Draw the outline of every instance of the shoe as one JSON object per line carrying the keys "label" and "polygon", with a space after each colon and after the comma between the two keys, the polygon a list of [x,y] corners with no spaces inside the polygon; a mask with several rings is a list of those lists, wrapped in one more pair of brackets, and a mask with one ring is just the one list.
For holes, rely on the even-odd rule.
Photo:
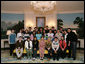
{"label": "shoe", "polygon": [[48,58],[48,62],[50,59],[51,58]]}
{"label": "shoe", "polygon": [[23,57],[20,57],[20,61],[22,58]]}
{"label": "shoe", "polygon": [[43,60],[43,57],[42,58]]}
{"label": "shoe", "polygon": [[54,58],[53,61],[55,61]]}
{"label": "shoe", "polygon": [[61,58],[64,59],[64,57]]}
{"label": "shoe", "polygon": [[41,58],[40,60],[42,60]]}
{"label": "shoe", "polygon": [[22,58],[18,57],[16,58],[20,60]]}
{"label": "shoe", "polygon": [[59,61],[59,59],[56,60]]}
{"label": "shoe", "polygon": [[32,59],[35,60],[35,58]]}
{"label": "shoe", "polygon": [[12,54],[9,55],[12,56]]}
{"label": "shoe", "polygon": [[76,58],[73,58],[73,60],[76,60]]}
{"label": "shoe", "polygon": [[54,59],[53,59],[54,61],[56,60]]}
{"label": "shoe", "polygon": [[68,56],[68,58],[71,58],[71,56]]}

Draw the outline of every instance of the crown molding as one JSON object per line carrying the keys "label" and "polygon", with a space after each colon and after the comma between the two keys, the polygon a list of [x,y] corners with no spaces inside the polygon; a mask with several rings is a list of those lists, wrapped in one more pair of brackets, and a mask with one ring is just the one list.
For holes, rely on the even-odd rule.
{"label": "crown molding", "polygon": [[84,13],[84,10],[76,10],[74,11],[68,11],[58,12],[57,10],[57,14],[61,14],[68,13]]}
{"label": "crown molding", "polygon": [[9,13],[20,14],[24,14],[24,12],[18,11],[7,11],[1,10],[1,13]]}
{"label": "crown molding", "polygon": [[[30,12],[34,13],[31,11],[7,11],[1,10],[1,13],[12,13],[17,14],[21,14],[32,13]],[[72,11],[64,11],[60,12],[62,11],[59,12],[57,11],[53,13],[58,14],[71,13],[84,13],[84,10],[76,10]]]}

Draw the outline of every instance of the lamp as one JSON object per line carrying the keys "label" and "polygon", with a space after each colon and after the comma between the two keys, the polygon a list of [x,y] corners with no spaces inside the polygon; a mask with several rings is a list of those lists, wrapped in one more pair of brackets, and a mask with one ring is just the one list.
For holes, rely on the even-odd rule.
{"label": "lamp", "polygon": [[11,34],[11,30],[7,30],[7,31],[6,35],[10,35]]}

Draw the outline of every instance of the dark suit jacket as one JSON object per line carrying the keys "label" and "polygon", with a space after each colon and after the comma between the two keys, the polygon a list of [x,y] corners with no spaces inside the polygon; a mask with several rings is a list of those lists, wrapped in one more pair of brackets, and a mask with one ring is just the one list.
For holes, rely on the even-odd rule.
{"label": "dark suit jacket", "polygon": [[77,39],[77,36],[74,32],[70,31],[72,32],[68,33],[67,37],[67,41],[71,41],[71,42],[75,41],[76,43]]}

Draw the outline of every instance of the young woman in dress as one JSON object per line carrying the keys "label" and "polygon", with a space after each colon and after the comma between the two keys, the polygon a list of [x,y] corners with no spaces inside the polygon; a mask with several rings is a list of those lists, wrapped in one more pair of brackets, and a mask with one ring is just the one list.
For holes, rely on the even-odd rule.
{"label": "young woman in dress", "polygon": [[43,60],[45,47],[45,43],[44,36],[42,36],[39,42],[39,47],[40,59]]}

